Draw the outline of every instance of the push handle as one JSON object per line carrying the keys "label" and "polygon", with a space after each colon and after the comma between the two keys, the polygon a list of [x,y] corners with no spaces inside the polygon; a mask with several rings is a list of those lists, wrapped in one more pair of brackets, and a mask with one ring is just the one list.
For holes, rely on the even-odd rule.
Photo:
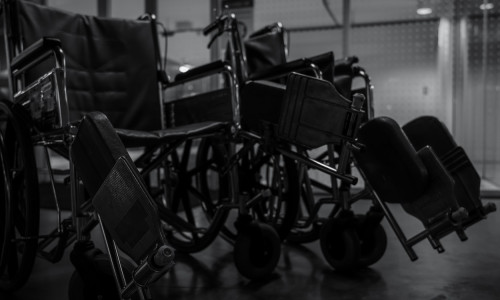
{"label": "push handle", "polygon": [[223,26],[228,17],[228,16],[224,14],[225,15],[220,15],[211,23],[204,28],[203,31],[202,31],[205,36],[209,34],[213,31]]}

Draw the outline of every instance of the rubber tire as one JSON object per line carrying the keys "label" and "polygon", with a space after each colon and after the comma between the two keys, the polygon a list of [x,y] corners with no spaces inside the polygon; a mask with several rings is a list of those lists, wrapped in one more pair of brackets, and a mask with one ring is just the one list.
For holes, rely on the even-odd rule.
{"label": "rubber tire", "polygon": [[237,269],[241,275],[251,280],[260,280],[268,278],[273,272],[278,264],[281,253],[281,244],[279,236],[274,228],[267,224],[253,221],[240,231],[235,241],[234,250],[234,262]]}
{"label": "rubber tire", "polygon": [[320,233],[320,246],[324,257],[331,267],[340,272],[349,272],[357,269],[360,256],[360,243],[358,235],[355,228],[343,226],[336,218],[328,220],[323,226]]}
{"label": "rubber tire", "polygon": [[[102,285],[105,290],[97,291],[91,291],[90,288],[85,285],[81,276],[77,270],[73,272],[68,285],[68,300],[120,300],[121,298],[119,295],[113,274],[109,258],[107,254],[102,253],[95,256],[94,261],[99,271],[105,274],[105,279]],[[129,280],[134,269],[134,266],[129,261],[122,259],[121,262],[124,269],[125,277]],[[136,292],[132,297],[133,300],[139,300],[140,298]],[[94,296],[86,297],[84,295],[96,295]]]}
{"label": "rubber tire", "polygon": [[[2,172],[10,178],[2,184],[10,184],[10,194],[7,200],[11,203],[2,203],[0,207],[3,211],[0,215],[4,217],[2,226],[5,230],[0,241],[0,290],[7,291],[13,291],[22,287],[27,281],[31,273],[36,257],[38,246],[38,239],[31,239],[15,244],[10,240],[20,237],[19,230],[23,228],[22,236],[37,236],[39,232],[39,221],[40,215],[38,178],[34,152],[30,137],[30,130],[18,111],[14,110],[11,101],[0,101],[0,116],[5,117],[5,123],[0,126],[4,140],[4,147],[5,161]],[[21,223],[16,223],[20,216],[24,217]],[[20,163],[20,165],[8,165],[9,163]],[[18,159],[14,161],[14,155]]]}
{"label": "rubber tire", "polygon": [[387,248],[388,241],[386,232],[382,225],[378,223],[375,228],[370,228],[371,230],[363,232],[361,227],[365,217],[364,215],[356,215],[356,221],[357,225],[356,225],[358,236],[360,240],[360,257],[358,261],[359,267],[367,267],[372,265],[379,261],[383,256]]}

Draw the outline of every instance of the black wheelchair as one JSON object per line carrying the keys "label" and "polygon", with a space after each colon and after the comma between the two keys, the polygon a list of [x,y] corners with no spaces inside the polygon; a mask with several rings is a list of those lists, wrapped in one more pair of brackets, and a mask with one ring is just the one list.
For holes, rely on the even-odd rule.
{"label": "black wheelchair", "polygon": [[[108,19],[74,14],[27,2],[6,0],[1,2],[8,56],[10,97],[0,102],[1,130],[1,149],[3,204],[0,267],[1,274],[0,287],[5,290],[16,290],[28,280],[36,255],[53,262],[59,261],[67,247],[75,244],[71,257],[76,269],[74,285],[94,293],[110,289],[108,282],[88,274],[87,266],[94,265],[94,273],[113,274],[122,297],[129,298],[138,289],[147,297],[147,286],[170,268],[173,250],[162,246],[167,242],[178,251],[194,252],[204,249],[216,238],[230,211],[236,210],[247,216],[246,207],[236,194],[237,176],[227,161],[232,154],[225,142],[231,135],[234,121],[188,123],[166,128],[167,118],[161,90],[170,86],[162,66],[158,46],[155,16],[144,16],[137,20]],[[239,226],[236,263],[243,275],[252,278],[263,276],[273,271],[280,253],[279,239],[273,229],[248,218]],[[55,230],[45,235],[39,235],[40,178],[37,173],[39,165],[48,173],[48,185],[58,217]],[[190,170],[189,154],[195,141],[209,137],[219,141],[216,157]],[[90,240],[90,233],[99,223],[103,224],[108,256],[95,249]],[[199,175],[209,173],[215,182],[210,191],[200,189],[196,182]],[[59,170],[52,167],[53,156],[70,161],[66,168]],[[123,210],[116,214],[105,204],[108,199],[116,199],[110,203],[123,202]],[[215,214],[209,216],[199,211],[216,198]],[[132,161],[122,147],[142,149],[141,155]],[[62,199],[56,185],[70,185],[70,199]],[[71,217],[62,218],[62,201],[70,201]],[[132,258],[132,263],[120,258],[118,248]],[[134,199],[143,204],[143,210],[138,209]],[[136,227],[146,219],[148,226]],[[93,111],[103,111],[107,117],[98,114]],[[133,233],[131,241],[124,233]],[[149,237],[149,244],[141,236]],[[63,177],[61,183],[55,177]],[[146,229],[154,233],[148,235]]]}
{"label": "black wheelchair", "polygon": [[[302,187],[295,191],[295,199],[292,192],[271,195],[279,196],[252,202],[251,212],[255,218],[275,226],[282,240],[302,241],[314,222],[314,231],[319,233],[316,213],[310,210],[307,215],[299,210],[303,210],[303,203],[315,205],[317,210],[325,203],[315,203],[308,175],[308,170],[319,170],[331,176],[334,188],[326,187],[328,194],[337,189],[333,203],[337,204],[336,215],[341,209],[349,212],[351,199],[346,191],[358,179],[350,174],[350,147],[355,139],[357,128],[365,115],[364,99],[371,99],[371,87],[368,76],[361,68],[352,66],[358,61],[355,57],[336,62],[332,52],[288,62],[284,54],[283,28],[279,23],[271,25],[251,35],[249,39],[243,42],[238,29],[238,21],[233,14],[223,14],[204,29],[204,34],[214,33],[211,42],[223,34],[227,34],[228,45],[225,61],[217,61],[207,65],[195,68],[175,77],[182,82],[201,76],[216,73],[218,67],[233,68],[239,89],[230,94],[237,104],[240,128],[236,130],[234,142],[237,153],[233,161],[237,166],[240,181],[239,190],[241,196],[272,182],[267,179],[268,169],[272,164],[267,157],[259,153],[273,144],[284,161],[293,160],[299,165],[294,183]],[[353,94],[350,84],[354,75],[361,76],[366,83],[365,96],[358,94],[352,102]],[[198,155],[204,162],[206,153],[213,153],[213,143],[207,139],[202,142]],[[330,144],[327,152],[316,159],[310,157],[307,150]],[[348,89],[342,93],[334,85],[334,64],[337,63],[337,84]],[[235,239],[235,230],[225,227],[223,231],[230,241]],[[330,161],[323,159],[333,152],[343,154],[339,165],[339,154]],[[203,101],[204,95],[190,97],[192,101]],[[172,111],[182,111],[175,100]],[[334,252],[325,247],[325,257]],[[338,191],[338,183],[343,187],[342,196]],[[197,118],[202,117],[200,113],[191,115]],[[340,264],[334,263],[335,268],[343,268]],[[223,107],[225,103],[216,103]],[[291,171],[287,171],[290,179]]]}
{"label": "black wheelchair", "polygon": [[[223,14],[204,30],[205,35],[215,30],[213,39],[228,32],[229,48],[226,63],[235,70],[240,90],[233,97],[239,100],[241,124],[240,137],[250,142],[255,135],[255,141],[261,140],[258,148],[242,146],[238,154],[242,159],[238,166],[240,175],[251,170],[248,182],[255,181],[263,171],[257,172],[262,166],[262,160],[244,159],[251,149],[256,152],[270,141],[283,140],[289,142],[276,148],[285,157],[293,158],[298,164],[298,181],[300,185],[300,206],[290,209],[288,199],[278,197],[273,204],[278,208],[282,202],[287,204],[283,216],[297,212],[294,224],[284,223],[285,217],[266,219],[279,230],[281,238],[293,242],[306,243],[320,238],[321,248],[327,261],[337,270],[350,270],[372,265],[383,256],[387,243],[387,237],[380,223],[385,215],[412,260],[417,258],[411,247],[427,237],[433,247],[441,251],[440,238],[455,230],[464,241],[463,228],[480,220],[496,208],[491,204],[482,205],[478,195],[479,185],[470,162],[467,173],[474,182],[463,184],[466,180],[462,178],[457,191],[469,191],[470,197],[457,204],[434,189],[428,191],[427,198],[435,202],[430,210],[424,209],[425,201],[417,201],[409,206],[404,203],[405,210],[423,221],[425,230],[412,239],[407,240],[398,224],[384,203],[393,201],[379,196],[377,181],[373,166],[384,167],[378,164],[384,159],[371,154],[364,140],[367,136],[357,137],[358,126],[362,123],[373,124],[380,120],[370,121],[373,117],[373,87],[365,70],[357,65],[357,57],[334,61],[332,52],[287,63],[284,58],[282,28],[281,24],[274,24],[254,33],[244,44],[239,36],[238,23],[234,15]],[[354,215],[350,206],[360,199],[370,199],[374,204],[365,215]],[[364,190],[352,194],[349,186],[357,180],[351,174],[353,167],[357,168],[366,182]],[[224,65],[223,61],[194,69],[177,77],[185,80],[203,72],[209,73],[212,66]],[[310,172],[318,170],[332,176],[329,184],[321,183],[310,176]],[[325,219],[317,215],[324,204],[334,204],[333,209]],[[325,145],[328,149],[311,159],[308,151]],[[398,164],[404,150],[387,151]],[[358,77],[363,80],[365,87],[354,89],[351,82]],[[375,141],[388,133],[374,130],[369,137]],[[439,185],[437,177],[433,176],[422,180],[433,186]],[[325,107],[307,101],[311,98],[325,100]],[[403,190],[388,183],[386,187],[392,194]],[[320,199],[315,199],[315,195],[319,190],[331,195]],[[349,123],[344,117],[346,103],[350,103]],[[452,164],[459,164],[467,160],[462,150],[461,155]],[[326,81],[297,74],[288,75],[291,71],[313,75]],[[286,83],[286,88],[268,81]],[[420,146],[429,145],[430,140],[422,142]],[[272,216],[277,215],[276,210],[269,210]],[[388,172],[399,173],[388,166]],[[368,100],[363,105],[362,96]],[[314,127],[314,121],[322,124]],[[210,143],[205,143],[203,147],[210,147]],[[252,57],[246,56],[246,52],[251,53]],[[199,155],[204,155],[205,151],[200,151]],[[371,128],[367,125],[361,128]]]}

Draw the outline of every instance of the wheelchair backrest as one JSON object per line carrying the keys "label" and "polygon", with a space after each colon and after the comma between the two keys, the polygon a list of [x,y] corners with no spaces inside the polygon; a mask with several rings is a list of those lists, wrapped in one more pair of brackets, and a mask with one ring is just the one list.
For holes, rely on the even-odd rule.
{"label": "wheelchair backrest", "polygon": [[428,171],[400,127],[394,120],[387,117],[378,117],[363,124],[360,128],[358,134],[358,140],[362,145],[361,151],[353,151],[358,167],[361,169],[369,183],[382,200],[391,203],[398,203],[411,202],[415,200],[425,192],[428,184]]}
{"label": "wheelchair backrest", "polygon": [[102,111],[107,115],[114,127],[141,130],[161,129],[161,97],[159,92],[157,36],[153,21],[125,20],[81,15],[23,1],[16,1],[20,18],[11,18],[18,21],[20,38],[24,48],[34,43],[43,37],[53,37],[61,40],[66,62],[66,86],[71,120],[78,120],[88,111]]}
{"label": "wheelchair backrest", "polygon": [[285,33],[284,29],[280,23],[273,23],[251,34],[248,39],[244,41],[244,46],[246,54],[248,73],[250,74],[258,72],[274,66],[277,66],[286,63],[286,50]]}

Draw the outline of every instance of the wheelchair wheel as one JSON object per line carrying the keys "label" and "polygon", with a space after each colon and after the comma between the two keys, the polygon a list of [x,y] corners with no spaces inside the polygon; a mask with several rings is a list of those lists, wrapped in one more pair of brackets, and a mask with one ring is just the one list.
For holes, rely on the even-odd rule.
{"label": "wheelchair wheel", "polygon": [[[257,145],[252,145],[252,141],[245,141],[251,144],[246,146],[248,150],[241,153],[237,164],[239,197],[244,201],[254,219],[273,226],[282,241],[286,238],[290,231],[296,218],[298,207],[298,197],[299,191],[296,165],[293,160],[278,153],[269,153]],[[221,154],[217,154],[219,148],[213,140],[206,139],[201,142],[196,163],[202,166],[204,162],[212,160]],[[201,190],[205,194],[209,194],[211,189],[210,184],[210,173],[200,172],[198,180]],[[222,230],[225,237],[232,242],[236,239],[236,229],[227,224]],[[218,204],[213,198],[205,206],[207,215],[214,215]]]}
{"label": "wheelchair wheel", "polygon": [[320,235],[320,244],[323,255],[326,260],[335,270],[342,272],[356,270],[360,256],[360,241],[355,228],[344,224],[336,218],[331,218],[322,227]]}
{"label": "wheelchair wheel", "polygon": [[235,266],[242,275],[249,279],[253,280],[264,279],[269,276],[273,272],[277,265],[281,254],[281,244],[280,239],[274,228],[267,224],[262,223],[253,221],[241,228],[235,241],[234,250],[234,258]]}
{"label": "wheelchair wheel", "polygon": [[377,223],[376,226],[370,226],[367,228],[363,224],[366,216],[362,215],[356,215],[356,229],[360,242],[360,257],[357,264],[361,267],[367,267],[374,264],[380,260],[385,253],[387,246],[387,235],[384,229],[380,223]]}
{"label": "wheelchair wheel", "polygon": [[2,152],[2,174],[4,178],[2,182],[3,193],[6,197],[2,201],[1,214],[3,231],[0,242],[0,289],[10,291],[18,289],[28,280],[36,257],[38,241],[36,237],[39,229],[39,195],[37,171],[33,147],[30,138],[30,132],[27,126],[27,122],[22,120],[19,113],[15,110],[10,102],[2,101],[0,105],[0,128],[3,139]]}
{"label": "wheelchair wheel", "polygon": [[[179,252],[190,253],[201,251],[211,244],[218,235],[228,215],[228,210],[220,209],[212,203],[220,204],[227,202],[232,188],[231,174],[223,175],[218,172],[224,159],[224,149],[220,150],[222,156],[202,165],[195,165],[190,159],[192,147],[191,141],[187,141],[180,156],[176,151],[169,157],[170,167],[166,176],[175,179],[170,189],[172,193],[158,205],[160,218],[165,221],[166,235],[172,246]],[[209,173],[213,182],[213,189],[209,191],[199,189],[196,183],[197,175]],[[205,213],[206,205],[213,205],[208,209],[215,212],[212,216]]]}

